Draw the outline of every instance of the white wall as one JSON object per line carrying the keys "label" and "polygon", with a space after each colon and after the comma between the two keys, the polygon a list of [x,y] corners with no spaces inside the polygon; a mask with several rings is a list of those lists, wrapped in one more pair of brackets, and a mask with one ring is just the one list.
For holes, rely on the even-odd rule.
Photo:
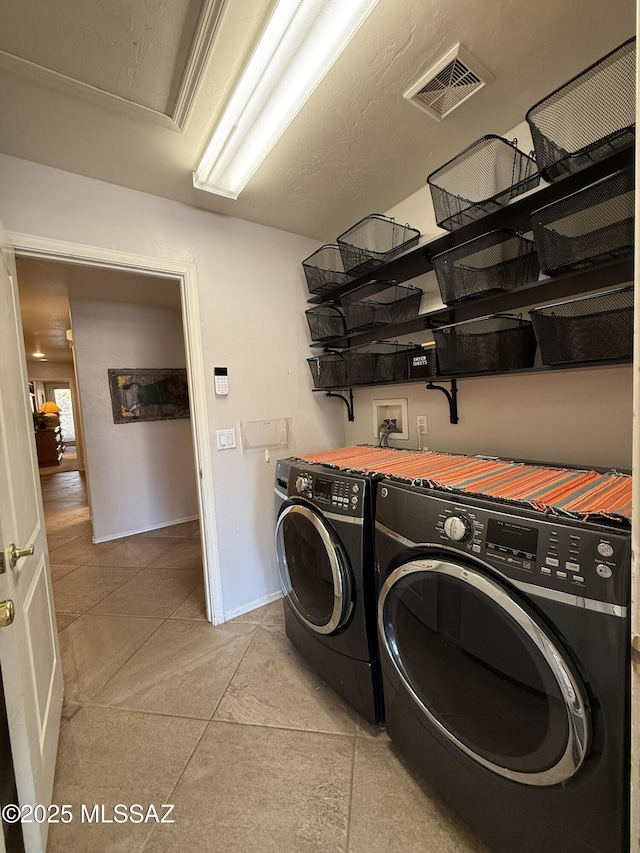
{"label": "white wall", "polygon": [[39,380],[44,382],[48,381],[57,380],[72,381],[74,377],[73,364],[70,362],[27,362],[28,380]]}
{"label": "white wall", "polygon": [[631,467],[631,391],[632,375],[631,366],[613,368],[559,372],[552,375],[482,377],[458,380],[459,424],[450,425],[448,404],[442,392],[428,391],[422,383],[389,386],[387,396],[381,388],[364,388],[355,392],[355,421],[346,427],[346,443],[374,442],[372,423],[372,400],[388,397],[407,398],[410,433],[408,442],[390,440],[390,445],[398,448],[417,447],[416,415],[428,415],[428,432],[421,446],[434,450],[503,456],[562,464],[588,465],[626,469]]}
{"label": "white wall", "polygon": [[71,298],[70,303],[79,388],[85,432],[85,453],[94,537],[98,542],[157,528],[196,517],[198,509],[192,435],[189,419],[176,419],[114,425],[107,371],[111,368],[143,367],[148,368],[178,368],[186,366],[181,311],[174,309],[139,304]]}
{"label": "white wall", "polygon": [[[631,365],[601,369],[586,369],[520,376],[481,377],[458,381],[459,425],[450,424],[447,400],[440,391],[427,391],[423,384],[408,384],[383,388],[354,390],[355,422],[345,424],[346,443],[373,442],[372,399],[406,397],[408,401],[410,436],[407,442],[389,441],[395,447],[417,447],[416,416],[428,415],[428,434],[422,443],[431,449],[534,459],[558,463],[624,468],[631,468],[632,412],[632,370]],[[445,232],[437,227],[429,189],[426,185],[387,213],[421,230],[423,242]],[[442,305],[434,272],[413,281],[425,290],[421,311],[434,309]],[[528,152],[533,148],[528,125],[524,122],[505,136],[510,139],[517,138],[519,149]],[[429,335],[411,335],[413,342],[427,340]]]}
{"label": "white wall", "polygon": [[[212,443],[217,429],[238,427],[238,421],[280,417],[292,417],[292,439],[280,456],[339,446],[344,442],[342,403],[311,392],[312,383],[305,359],[309,356],[308,333],[304,318],[307,294],[300,262],[319,246],[316,241],[228,217],[220,216],[162,199],[10,157],[0,156],[0,218],[8,230],[163,258],[192,262],[197,265],[205,367],[209,377],[207,407]],[[273,485],[275,452],[267,465],[263,453],[245,453],[239,449],[214,453],[214,487],[225,614],[233,614],[277,592],[279,587],[273,552]],[[228,366],[231,391],[227,399],[213,396],[213,366]]]}

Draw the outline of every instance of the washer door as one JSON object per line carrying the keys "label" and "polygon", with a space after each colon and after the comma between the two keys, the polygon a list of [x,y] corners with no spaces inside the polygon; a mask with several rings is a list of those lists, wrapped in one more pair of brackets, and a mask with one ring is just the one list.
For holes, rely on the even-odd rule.
{"label": "washer door", "polygon": [[422,714],[446,739],[483,766],[505,778],[529,785],[543,786],[561,783],[575,774],[585,759],[590,739],[589,713],[585,692],[559,643],[553,639],[547,628],[510,588],[481,571],[446,559],[419,559],[394,570],[381,589],[377,621],[382,642],[400,677]]}
{"label": "washer door", "polygon": [[309,628],[320,634],[331,634],[340,628],[348,621],[352,606],[351,572],[345,552],[336,534],[319,512],[312,507],[301,503],[291,503],[282,510],[276,523],[276,553],[283,593],[298,616]]}

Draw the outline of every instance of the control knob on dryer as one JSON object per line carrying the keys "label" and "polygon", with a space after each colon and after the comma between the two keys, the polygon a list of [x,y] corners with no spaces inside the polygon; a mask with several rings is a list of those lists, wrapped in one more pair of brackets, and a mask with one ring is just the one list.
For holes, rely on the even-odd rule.
{"label": "control knob on dryer", "polygon": [[468,540],[471,536],[473,532],[473,528],[471,522],[467,519],[461,516],[449,516],[444,523],[444,531],[446,535],[450,540],[458,542]]}
{"label": "control knob on dryer", "polygon": [[303,474],[297,477],[295,485],[298,492],[302,494],[311,489],[312,484],[311,477]]}

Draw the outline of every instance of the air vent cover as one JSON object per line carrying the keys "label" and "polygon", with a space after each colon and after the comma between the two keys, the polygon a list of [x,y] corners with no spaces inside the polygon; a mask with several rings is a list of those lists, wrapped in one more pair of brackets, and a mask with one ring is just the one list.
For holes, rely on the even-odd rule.
{"label": "air vent cover", "polygon": [[420,109],[439,121],[493,79],[492,75],[476,60],[458,44],[433,66],[405,93],[404,97]]}

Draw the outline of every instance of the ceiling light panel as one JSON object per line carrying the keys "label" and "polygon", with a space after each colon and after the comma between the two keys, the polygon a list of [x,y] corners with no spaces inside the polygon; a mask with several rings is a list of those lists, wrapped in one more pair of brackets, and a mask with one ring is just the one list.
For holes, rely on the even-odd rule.
{"label": "ceiling light panel", "polygon": [[257,169],[376,4],[378,0],[279,0],[261,38],[244,71],[217,125],[200,163],[193,176],[194,186],[235,200]]}

